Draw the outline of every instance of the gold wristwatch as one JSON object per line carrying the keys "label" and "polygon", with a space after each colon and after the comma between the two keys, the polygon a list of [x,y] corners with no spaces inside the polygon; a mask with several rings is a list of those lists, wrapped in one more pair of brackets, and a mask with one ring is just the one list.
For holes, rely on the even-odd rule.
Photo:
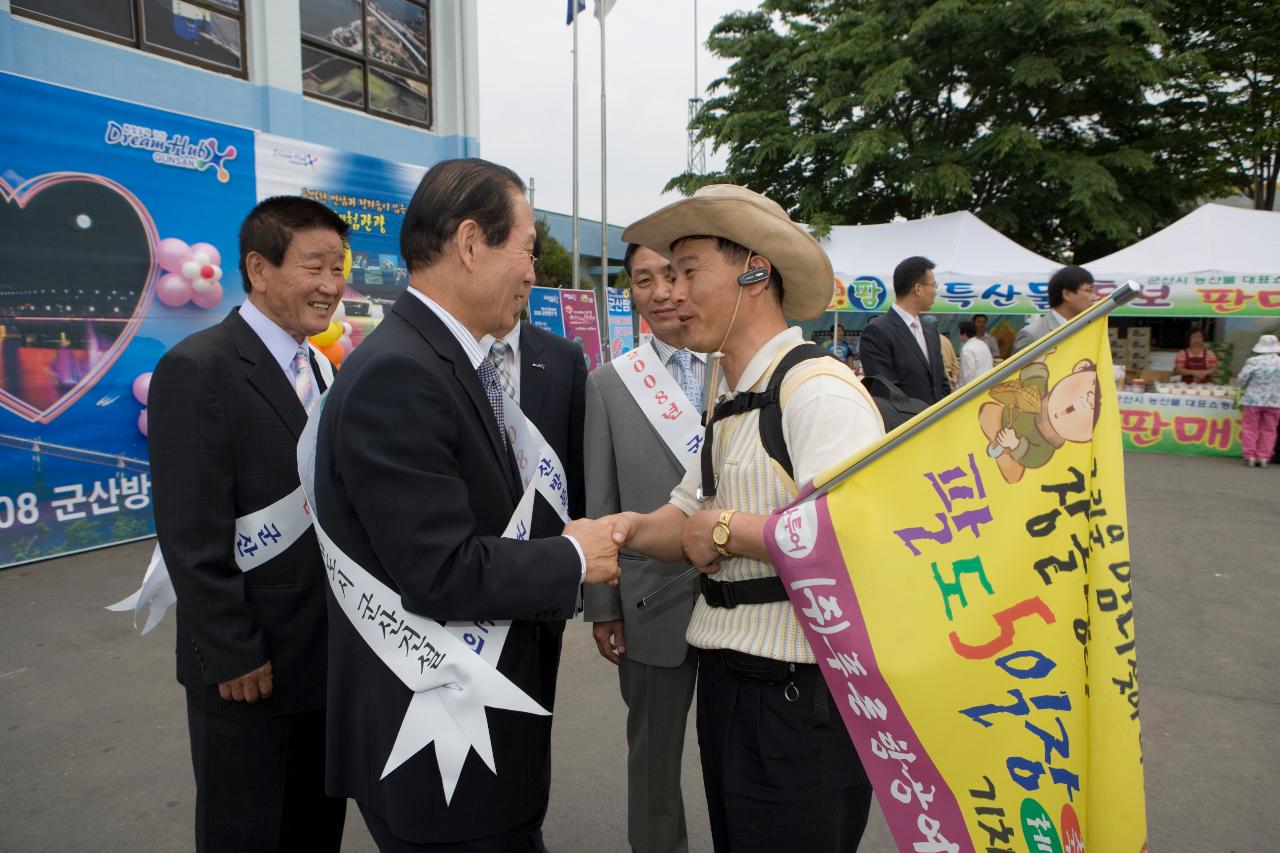
{"label": "gold wristwatch", "polygon": [[722,510],[712,531],[712,541],[722,558],[728,558],[736,556],[726,549],[730,539],[730,521],[738,510]]}

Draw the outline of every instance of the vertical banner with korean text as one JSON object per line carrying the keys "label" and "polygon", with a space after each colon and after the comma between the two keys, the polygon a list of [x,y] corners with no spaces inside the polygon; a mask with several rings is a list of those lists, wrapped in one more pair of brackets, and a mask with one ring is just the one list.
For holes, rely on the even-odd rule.
{"label": "vertical banner with korean text", "polygon": [[636,347],[630,290],[616,288],[607,288],[607,311],[610,359],[616,358]]}
{"label": "vertical banner with korean text", "polygon": [[595,370],[602,362],[602,339],[594,291],[584,290],[559,289],[564,330],[563,335],[570,340],[578,343],[582,346],[588,371]]}
{"label": "vertical banner with korean text", "polygon": [[529,321],[534,325],[560,336],[565,336],[565,326],[559,289],[550,287],[542,287],[536,286],[531,289],[528,306]]}
{"label": "vertical banner with korean text", "polygon": [[[811,487],[771,520],[765,538],[901,850],[962,851],[1013,850],[1138,852],[1146,849],[1146,830],[1130,556],[1126,516],[1120,419],[1104,322],[1091,322],[1042,358],[937,419],[814,500]],[[819,487],[858,461],[857,457],[820,476]]]}

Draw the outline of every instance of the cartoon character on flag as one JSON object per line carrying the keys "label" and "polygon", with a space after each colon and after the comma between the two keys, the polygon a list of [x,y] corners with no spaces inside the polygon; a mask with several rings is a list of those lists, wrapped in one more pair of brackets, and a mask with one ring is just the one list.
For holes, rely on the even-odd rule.
{"label": "cartoon character on flag", "polygon": [[935,405],[872,447],[817,477],[788,508],[772,515],[764,539],[901,850],[958,853],[1003,850],[1141,852],[1146,842],[1132,574],[1127,531],[1119,411],[1113,382],[1104,315],[1137,294],[1137,285],[1125,287],[959,393]]}
{"label": "cartoon character on flag", "polygon": [[1095,362],[1087,358],[1075,365],[1069,374],[1050,386],[1050,370],[1043,360],[1032,362],[1020,371],[1018,378],[998,383],[988,393],[995,402],[984,404],[979,411],[979,423],[989,442],[988,454],[995,459],[1002,475],[1008,484],[1019,482],[1026,468],[1039,468],[1048,463],[1057,449],[1067,442],[1087,443],[1091,441],[1100,411],[1098,404],[1100,385]]}

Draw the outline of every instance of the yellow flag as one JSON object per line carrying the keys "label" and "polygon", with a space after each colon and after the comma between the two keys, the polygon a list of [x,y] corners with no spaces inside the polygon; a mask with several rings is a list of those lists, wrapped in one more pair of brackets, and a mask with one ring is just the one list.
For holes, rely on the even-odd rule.
{"label": "yellow flag", "polygon": [[[765,538],[901,851],[978,851],[1140,853],[1147,843],[1139,725],[1134,616],[1120,423],[1105,323],[1079,318],[1074,332],[1046,354],[975,380],[962,403],[944,401],[885,439],[906,438],[884,454],[876,446],[821,476],[815,485],[838,481],[816,499],[812,487],[771,520]],[[838,477],[865,458],[870,460],[843,481]]]}

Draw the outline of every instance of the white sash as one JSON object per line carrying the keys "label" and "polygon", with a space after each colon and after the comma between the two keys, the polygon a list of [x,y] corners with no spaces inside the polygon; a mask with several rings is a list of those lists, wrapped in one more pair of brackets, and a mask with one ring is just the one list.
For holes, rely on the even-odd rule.
{"label": "white sash", "polygon": [[[267,507],[236,519],[233,544],[233,554],[237,567],[243,572],[251,571],[287,550],[312,525],[305,506],[304,490],[300,487]],[[143,607],[151,607],[141,634],[147,634],[161,621],[167,609],[176,602],[176,594],[158,543],[154,549],[141,585],[137,592],[105,609],[117,612],[133,611],[135,629]]]}
{"label": "white sash", "polygon": [[[450,803],[468,752],[474,748],[491,772],[497,772],[484,708],[492,707],[542,715],[550,714],[495,668],[512,622],[488,620],[453,622],[444,624],[407,612],[397,594],[340,551],[312,516],[334,600],[369,647],[414,694],[380,778],[384,778],[423,748],[434,742],[446,803]],[[508,439],[517,458],[525,490],[503,534],[504,538],[528,539],[536,495],[541,492],[567,522],[567,510],[560,510],[566,482],[559,460],[533,425],[509,396],[503,400]],[[298,444],[299,475],[306,497],[314,507],[314,470],[318,424],[328,394],[319,399]]]}
{"label": "white sash", "polygon": [[[234,549],[235,561],[242,572],[248,572],[288,549],[312,525],[304,505],[303,491],[300,485],[295,491],[264,509],[236,519]],[[149,606],[148,615],[141,634],[146,635],[161,621],[168,608],[176,602],[176,593],[158,544],[154,548],[140,588],[127,598],[105,608],[115,612],[133,611],[135,628],[143,608]],[[312,344],[308,343],[326,388],[332,385],[334,378],[332,363]]]}
{"label": "white sash", "polygon": [[703,440],[703,433],[699,407],[689,400],[679,384],[666,368],[650,341],[610,362],[656,433],[686,470],[697,463]]}

